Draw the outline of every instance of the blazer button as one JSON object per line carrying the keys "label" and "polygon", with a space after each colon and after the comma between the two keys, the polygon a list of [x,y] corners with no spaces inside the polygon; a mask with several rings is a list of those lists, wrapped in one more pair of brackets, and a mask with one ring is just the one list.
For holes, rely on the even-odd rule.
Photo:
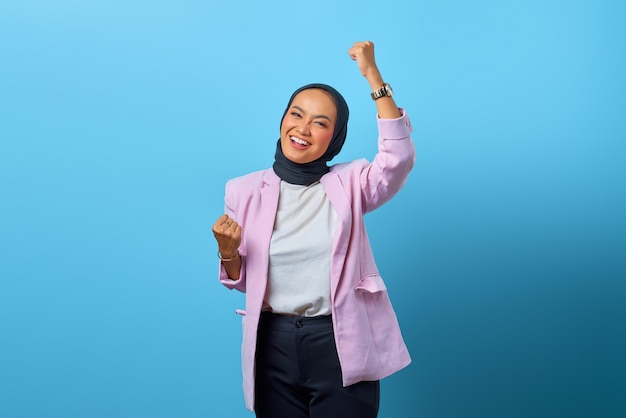
{"label": "blazer button", "polygon": [[297,328],[301,328],[303,327],[303,323],[301,321],[297,321],[296,320],[295,325]]}

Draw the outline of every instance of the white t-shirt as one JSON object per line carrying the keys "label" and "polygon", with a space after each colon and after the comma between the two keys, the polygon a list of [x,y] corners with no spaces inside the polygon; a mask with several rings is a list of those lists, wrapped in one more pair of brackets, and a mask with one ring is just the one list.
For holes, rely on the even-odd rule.
{"label": "white t-shirt", "polygon": [[269,279],[264,301],[264,309],[281,314],[307,316],[331,315],[330,298],[330,269],[333,232],[337,223],[337,216],[321,184],[316,182],[309,186],[295,185],[282,181],[277,213],[270,245],[269,260]]}

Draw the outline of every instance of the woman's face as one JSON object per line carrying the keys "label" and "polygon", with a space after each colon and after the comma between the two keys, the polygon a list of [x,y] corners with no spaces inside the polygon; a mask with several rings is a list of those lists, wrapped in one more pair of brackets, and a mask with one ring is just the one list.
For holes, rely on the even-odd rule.
{"label": "woman's face", "polygon": [[337,111],[332,96],[326,91],[319,89],[306,89],[297,94],[293,100],[282,121],[280,130],[282,151],[286,158],[295,163],[304,164],[318,159],[326,152],[333,136],[336,120]]}

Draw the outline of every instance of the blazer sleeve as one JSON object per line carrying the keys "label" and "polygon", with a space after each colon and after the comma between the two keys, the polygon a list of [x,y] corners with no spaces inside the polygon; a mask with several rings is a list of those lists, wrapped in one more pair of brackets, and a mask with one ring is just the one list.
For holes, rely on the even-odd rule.
{"label": "blazer sleeve", "polygon": [[409,174],[415,163],[415,147],[410,135],[412,131],[411,123],[407,113],[404,109],[400,109],[402,116],[396,119],[377,119],[379,132],[378,141],[378,151],[371,164],[365,166],[360,175],[360,182],[361,186],[364,212],[369,212],[379,207],[393,197],[405,184]]}

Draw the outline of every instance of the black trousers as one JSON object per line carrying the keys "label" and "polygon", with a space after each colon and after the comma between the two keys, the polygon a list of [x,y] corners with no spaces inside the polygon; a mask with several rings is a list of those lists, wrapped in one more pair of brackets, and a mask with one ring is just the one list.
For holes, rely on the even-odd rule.
{"label": "black trousers", "polygon": [[332,318],[328,316],[313,317],[285,316],[264,312],[261,316],[258,333],[256,361],[255,394],[255,411],[258,418],[374,418],[378,415],[380,391],[379,381],[363,381],[347,387],[342,386],[341,371],[333,334]]}

